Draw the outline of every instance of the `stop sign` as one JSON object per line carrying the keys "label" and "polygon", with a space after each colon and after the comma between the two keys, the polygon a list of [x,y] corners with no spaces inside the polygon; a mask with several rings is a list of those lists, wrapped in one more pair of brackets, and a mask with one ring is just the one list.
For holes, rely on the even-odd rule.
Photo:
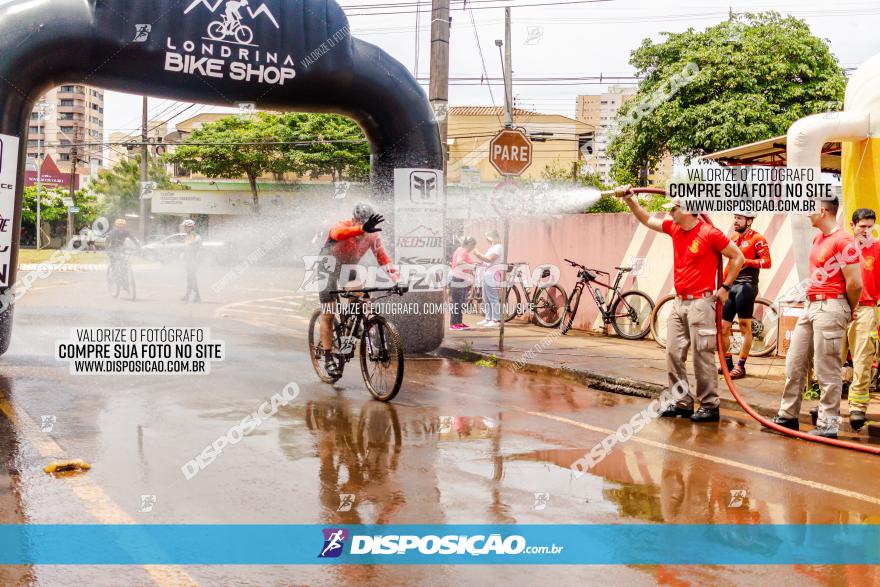
{"label": "stop sign", "polygon": [[530,165],[532,161],[532,143],[521,130],[501,130],[490,142],[490,161],[499,173],[503,175],[517,176],[522,174]]}

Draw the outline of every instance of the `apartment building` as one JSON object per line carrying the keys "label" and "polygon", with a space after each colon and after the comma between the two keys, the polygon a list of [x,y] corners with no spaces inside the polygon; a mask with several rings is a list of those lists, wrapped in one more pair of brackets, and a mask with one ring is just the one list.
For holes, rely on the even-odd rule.
{"label": "apartment building", "polygon": [[[590,170],[601,175],[605,182],[611,182],[610,172],[614,161],[605,154],[612,138],[616,118],[621,107],[635,96],[636,90],[634,86],[610,85],[605,93],[593,95],[577,95],[576,118],[597,128],[596,138],[592,146],[592,153],[585,153],[584,158]],[[647,170],[647,185],[664,186],[671,176],[673,164],[672,156],[666,155],[655,168]]]}
{"label": "apartment building", "polygon": [[87,175],[103,165],[104,94],[102,90],[79,84],[62,85],[47,92],[32,113],[28,131],[27,157],[41,161],[50,154],[62,173],[70,173],[73,143],[82,144],[77,153],[77,173]]}

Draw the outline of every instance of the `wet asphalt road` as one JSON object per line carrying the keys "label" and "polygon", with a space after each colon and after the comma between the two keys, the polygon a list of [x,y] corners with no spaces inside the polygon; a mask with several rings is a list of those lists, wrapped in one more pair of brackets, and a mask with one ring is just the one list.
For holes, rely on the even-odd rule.
{"label": "wet asphalt road", "polygon": [[[58,273],[38,284],[18,305],[12,347],[0,363],[0,523],[356,524],[361,523],[859,523],[880,521],[877,458],[764,434],[745,415],[725,413],[721,425],[695,426],[683,421],[657,421],[617,449],[587,474],[576,479],[567,467],[649,402],[595,391],[568,382],[426,357],[407,358],[404,388],[392,405],[370,401],[354,363],[335,387],[318,382],[305,351],[305,321],[314,303],[291,294],[301,282],[295,270],[252,269],[237,284],[211,291],[229,269],[211,266],[202,273],[203,304],[181,303],[182,267],[138,270],[139,301],[110,299],[100,273]],[[0,584],[81,585],[157,584],[254,585],[380,584],[387,585],[581,584],[734,584],[863,585],[880,584],[880,572],[870,567],[591,567],[517,566],[419,567],[272,566],[96,567],[0,568]],[[71,376],[66,364],[54,360],[54,343],[76,326],[209,326],[212,338],[225,341],[228,356],[206,376]],[[298,398],[188,481],[180,467],[291,381],[301,387]],[[41,472],[48,460],[81,457],[94,467],[87,473],[56,479]],[[350,511],[340,511],[340,494],[355,496]],[[41,430],[45,416],[55,416],[51,430]]]}

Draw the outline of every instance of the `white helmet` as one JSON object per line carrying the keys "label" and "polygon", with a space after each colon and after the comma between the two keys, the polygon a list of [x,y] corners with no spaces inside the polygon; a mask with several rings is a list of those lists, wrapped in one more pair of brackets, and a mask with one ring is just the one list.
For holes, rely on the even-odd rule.
{"label": "white helmet", "polygon": [[182,224],[183,227],[191,227],[189,228],[195,227],[195,221],[191,219],[186,219]]}

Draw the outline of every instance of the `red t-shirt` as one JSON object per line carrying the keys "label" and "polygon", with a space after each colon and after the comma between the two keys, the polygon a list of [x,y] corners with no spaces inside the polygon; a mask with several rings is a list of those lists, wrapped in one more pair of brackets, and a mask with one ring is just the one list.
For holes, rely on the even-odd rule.
{"label": "red t-shirt", "polygon": [[662,230],[671,236],[673,242],[674,258],[674,285],[677,295],[698,295],[715,290],[720,252],[730,244],[730,239],[719,229],[701,220],[691,230],[685,230],[671,220],[665,220],[662,225]]}
{"label": "red t-shirt", "polygon": [[880,298],[880,268],[875,267],[876,263],[880,261],[880,242],[875,241],[868,245],[863,247],[860,252],[861,263],[860,261],[863,288],[859,303],[866,305],[875,305]]}
{"label": "red t-shirt", "polygon": [[846,293],[846,285],[841,266],[859,263],[859,256],[853,236],[842,229],[838,228],[828,236],[821,233],[814,238],[809,258],[810,270],[810,284],[807,289],[807,295],[816,295],[820,294],[835,296]]}

